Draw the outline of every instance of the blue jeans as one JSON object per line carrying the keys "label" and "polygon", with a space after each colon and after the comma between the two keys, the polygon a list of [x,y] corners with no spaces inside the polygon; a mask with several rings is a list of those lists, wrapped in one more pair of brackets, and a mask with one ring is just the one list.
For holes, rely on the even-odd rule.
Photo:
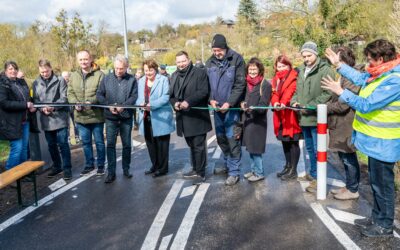
{"label": "blue jeans", "polygon": [[373,158],[368,156],[368,164],[369,178],[374,200],[374,205],[372,211],[372,217],[374,222],[378,225],[385,228],[392,228],[394,219],[395,207],[395,195],[394,174],[393,169],[395,163],[384,162]]}
{"label": "blue jeans", "polygon": [[264,173],[263,164],[262,155],[260,154],[252,154],[250,153],[251,171],[256,174],[256,175],[260,177],[264,177]]}
{"label": "blue jeans", "polygon": [[131,137],[132,125],[133,119],[119,120],[110,120],[106,119],[106,127],[107,149],[108,173],[115,176],[116,166],[116,143],[118,134],[119,132],[123,148],[122,149],[122,166],[123,170],[129,170],[131,161]]}
{"label": "blue jeans", "polygon": [[235,124],[239,121],[240,115],[239,111],[229,111],[225,113],[218,112],[214,112],[214,116],[215,128],[217,138],[217,142],[221,149],[224,155],[224,160],[226,157],[226,162],[228,170],[228,174],[231,176],[239,176],[240,172],[241,150],[241,141],[234,138],[234,131],[233,131]]}
{"label": "blue jeans", "polygon": [[94,167],[94,160],[92,142],[92,134],[95,140],[97,155],[97,164],[98,168],[104,168],[105,162],[105,154],[104,131],[104,123],[100,123],[86,124],[77,123],[77,128],[78,128],[81,139],[85,157],[85,168]]}
{"label": "blue jeans", "polygon": [[22,125],[22,138],[14,140],[9,141],[10,149],[9,155],[5,168],[7,170],[12,168],[24,162],[28,159],[28,155],[29,135],[29,124],[30,123],[26,122]]}
{"label": "blue jeans", "polygon": [[310,174],[315,180],[317,177],[317,127],[311,126],[303,126],[301,127],[305,142],[305,145],[310,158]]}
{"label": "blue jeans", "polygon": [[348,153],[338,152],[338,154],[344,166],[346,175],[346,188],[350,191],[354,193],[358,191],[360,179],[360,169],[357,157],[357,155],[355,152],[351,153]]}
{"label": "blue jeans", "polygon": [[[71,170],[71,154],[69,145],[68,140],[68,127],[56,130],[52,131],[45,131],[45,136],[50,154],[53,164],[54,169],[59,170],[62,165],[63,170]],[[61,156],[59,155],[61,151]]]}

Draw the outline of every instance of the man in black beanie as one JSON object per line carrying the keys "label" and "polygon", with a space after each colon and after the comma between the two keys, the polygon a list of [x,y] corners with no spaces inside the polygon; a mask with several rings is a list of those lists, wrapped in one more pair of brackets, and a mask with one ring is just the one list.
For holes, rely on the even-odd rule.
{"label": "man in black beanie", "polygon": [[[234,127],[239,122],[240,114],[239,110],[226,110],[229,108],[239,107],[240,103],[244,98],[246,85],[245,80],[245,63],[242,56],[227,46],[226,38],[220,34],[216,34],[212,41],[212,47],[213,55],[207,60],[206,65],[211,89],[210,104],[215,109],[214,118],[217,141],[224,155],[224,170],[227,170],[229,176],[224,184],[229,186],[234,185],[239,181],[240,171],[239,167],[241,159],[241,143],[239,139],[234,136]],[[214,173],[221,172],[221,169],[215,168]]]}

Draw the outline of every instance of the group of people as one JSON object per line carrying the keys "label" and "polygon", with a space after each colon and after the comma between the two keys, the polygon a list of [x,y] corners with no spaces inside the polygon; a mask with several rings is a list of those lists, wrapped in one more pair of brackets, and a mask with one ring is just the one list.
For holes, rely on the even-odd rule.
{"label": "group of people", "polygon": [[[341,200],[359,198],[360,169],[355,148],[368,156],[368,167],[374,202],[371,218],[355,222],[366,236],[385,236],[393,234],[394,205],[394,179],[393,168],[396,161],[400,160],[400,60],[392,43],[382,39],[371,42],[363,51],[370,65],[364,70],[356,66],[356,58],[349,47],[340,47],[335,50],[327,49],[324,54],[328,60],[320,58],[317,45],[313,42],[305,42],[300,51],[304,63],[295,69],[287,56],[279,55],[274,62],[274,76],[270,82],[264,76],[264,66],[260,59],[253,57],[246,63],[241,55],[228,46],[225,36],[216,33],[212,41],[212,55],[202,67],[194,66],[187,52],[181,51],[176,54],[176,70],[171,76],[162,74],[156,61],[152,59],[144,60],[142,68],[144,75],[136,77],[128,73],[128,59],[120,55],[115,56],[113,72],[105,76],[95,64],[89,51],[83,50],[77,54],[79,69],[70,75],[68,86],[63,78],[54,74],[50,61],[39,60],[39,76],[32,85],[32,97],[25,81],[17,77],[18,65],[11,61],[6,62],[0,80],[0,139],[9,140],[11,149],[6,170],[28,159],[28,142],[30,126],[34,113],[38,111],[53,163],[49,178],[64,172],[64,179],[72,179],[71,156],[68,140],[69,107],[55,107],[51,105],[37,109],[33,103],[74,103],[74,114],[85,157],[85,165],[80,175],[89,174],[97,168],[97,175],[105,174],[105,161],[107,153],[108,173],[104,183],[112,183],[116,178],[116,142],[119,134],[122,142],[122,161],[123,175],[131,179],[131,134],[133,122],[133,109],[126,106],[138,105],[139,133],[144,136],[151,162],[144,174],[159,177],[168,173],[170,134],[176,130],[178,136],[183,136],[190,150],[191,169],[182,176],[202,183],[206,177],[207,154],[206,135],[212,128],[210,110],[214,113],[214,123],[217,142],[223,153],[223,165],[215,167],[214,174],[227,173],[226,185],[233,186],[239,181],[243,145],[250,154],[250,171],[243,176],[251,183],[265,179],[263,155],[266,150],[267,124],[267,109],[273,109],[274,134],[281,141],[286,163],[277,175],[283,181],[298,179],[311,182],[306,191],[316,192],[317,166],[317,122],[316,105],[328,104],[329,150],[337,152],[344,166],[346,175],[346,186],[332,191],[335,198]],[[300,154],[299,139],[304,139],[310,162],[307,176],[297,178],[297,170]],[[107,108],[92,107],[88,104],[108,104]],[[96,146],[97,156],[95,161],[92,144],[93,137]],[[105,124],[107,149],[104,140],[104,124]],[[336,80],[336,72],[341,77]]]}

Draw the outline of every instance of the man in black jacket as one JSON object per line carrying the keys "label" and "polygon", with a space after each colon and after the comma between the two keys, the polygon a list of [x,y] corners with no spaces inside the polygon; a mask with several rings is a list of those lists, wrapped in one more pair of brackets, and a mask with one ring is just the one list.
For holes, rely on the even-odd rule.
{"label": "man in black jacket", "polygon": [[177,132],[178,136],[184,136],[186,141],[190,148],[191,154],[192,170],[183,175],[187,178],[196,178],[200,181],[205,181],[205,169],[207,162],[206,133],[212,129],[209,112],[208,110],[191,109],[188,113],[190,107],[198,106],[207,107],[210,90],[207,74],[205,71],[193,66],[186,51],[181,51],[176,54],[176,59],[177,71],[173,73],[171,77],[170,96],[170,101],[176,112],[176,116]]}
{"label": "man in black jacket", "polygon": [[[122,161],[123,173],[125,177],[130,178],[133,176],[129,171],[131,160],[131,134],[133,119],[133,109],[125,109],[121,107],[111,107],[104,112],[106,122],[107,154],[108,166],[108,175],[104,183],[111,183],[115,180],[116,164],[116,143],[118,134],[119,132],[123,147],[122,152]],[[96,96],[100,104],[127,105],[134,105],[137,98],[137,82],[134,76],[127,73],[128,65],[129,67],[128,59],[121,55],[117,55],[114,60],[114,72],[109,74],[103,78],[97,91],[97,95]]]}

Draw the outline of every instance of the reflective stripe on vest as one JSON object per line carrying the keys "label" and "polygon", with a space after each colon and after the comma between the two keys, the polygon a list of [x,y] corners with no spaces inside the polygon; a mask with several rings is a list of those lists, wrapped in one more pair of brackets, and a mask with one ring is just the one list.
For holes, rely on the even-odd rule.
{"label": "reflective stripe on vest", "polygon": [[[355,118],[353,122],[353,128],[357,131],[363,133],[372,137],[386,139],[396,139],[400,138],[400,101],[395,101],[378,110],[373,111],[368,113],[362,113],[356,110]],[[364,88],[360,90],[359,96],[365,98],[372,94],[375,89],[384,81],[391,77],[400,77],[400,73],[393,73],[376,79]]]}

